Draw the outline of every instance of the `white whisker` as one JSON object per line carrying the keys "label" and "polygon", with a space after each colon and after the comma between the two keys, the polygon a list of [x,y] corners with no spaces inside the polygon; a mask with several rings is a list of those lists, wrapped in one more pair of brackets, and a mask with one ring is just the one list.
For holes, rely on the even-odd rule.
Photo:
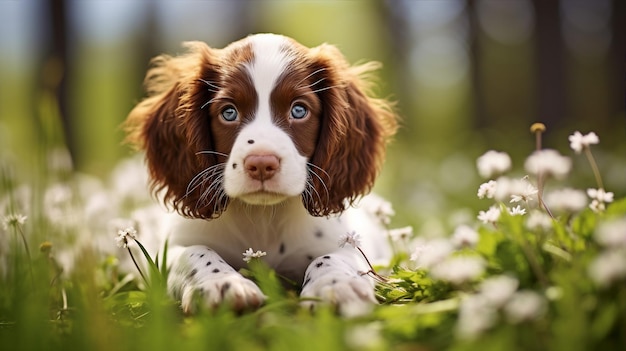
{"label": "white whisker", "polygon": [[300,89],[304,89],[309,88],[325,80],[326,80],[326,78],[322,78],[320,79],[315,82],[305,86],[297,88]]}
{"label": "white whisker", "polygon": [[308,92],[301,95],[306,95],[320,92],[331,89],[336,88],[342,87],[339,85],[333,85],[335,86],[330,86],[322,88]]}
{"label": "white whisker", "polygon": [[[205,80],[201,78],[200,78],[197,80],[205,84],[210,87],[215,88],[213,89],[219,90],[222,88],[220,87],[213,82]],[[215,92],[217,92],[216,90]]]}
{"label": "white whisker", "polygon": [[295,85],[297,86],[301,84],[299,83],[301,83],[312,76],[325,70],[327,69],[325,68],[321,68],[319,69],[314,71],[305,77],[300,81]]}
{"label": "white whisker", "polygon": [[211,154],[227,157],[230,155],[223,153],[219,152],[210,150],[204,150],[202,151],[196,152],[196,155],[203,154]]}

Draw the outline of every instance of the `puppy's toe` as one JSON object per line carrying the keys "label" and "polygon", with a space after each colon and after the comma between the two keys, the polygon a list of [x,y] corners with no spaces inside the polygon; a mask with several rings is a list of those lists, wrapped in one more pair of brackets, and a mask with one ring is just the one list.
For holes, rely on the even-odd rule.
{"label": "puppy's toe", "polygon": [[199,281],[192,285],[187,285],[183,290],[181,300],[181,304],[182,308],[185,313],[195,313],[201,305],[211,308],[216,308],[223,304],[229,305],[236,311],[241,311],[249,309],[255,309],[262,305],[265,300],[265,296],[259,288],[251,281],[245,278],[238,273],[233,273],[218,277],[213,277]]}

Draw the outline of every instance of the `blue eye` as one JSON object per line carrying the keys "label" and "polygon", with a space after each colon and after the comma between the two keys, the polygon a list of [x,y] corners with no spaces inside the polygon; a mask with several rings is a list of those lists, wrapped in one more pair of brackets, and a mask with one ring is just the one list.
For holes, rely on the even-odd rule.
{"label": "blue eye", "polygon": [[307,116],[308,112],[307,108],[300,104],[295,104],[291,109],[291,117],[295,119],[301,119]]}
{"label": "blue eye", "polygon": [[230,122],[234,121],[238,118],[238,114],[237,110],[233,107],[232,106],[230,107],[226,107],[226,108],[222,110],[221,115],[223,119]]}

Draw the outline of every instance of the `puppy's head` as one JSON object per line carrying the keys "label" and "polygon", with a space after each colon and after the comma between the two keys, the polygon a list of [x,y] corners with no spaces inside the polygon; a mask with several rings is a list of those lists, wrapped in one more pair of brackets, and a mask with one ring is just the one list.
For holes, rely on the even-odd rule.
{"label": "puppy's head", "polygon": [[163,191],[164,200],[186,217],[214,218],[223,212],[231,199],[238,199],[251,205],[274,205],[290,197],[301,196],[304,206],[313,215],[322,216],[342,211],[358,197],[371,189],[383,159],[386,141],[396,130],[396,117],[387,101],[368,97],[363,75],[378,67],[374,64],[350,66],[337,49],[329,45],[307,48],[286,37],[268,34],[257,34],[233,43],[223,49],[214,49],[201,42],[186,42],[187,53],[176,57],[160,56],[154,59],[144,81],[148,96],[132,110],[125,123],[129,141],[145,151],[154,191]]}

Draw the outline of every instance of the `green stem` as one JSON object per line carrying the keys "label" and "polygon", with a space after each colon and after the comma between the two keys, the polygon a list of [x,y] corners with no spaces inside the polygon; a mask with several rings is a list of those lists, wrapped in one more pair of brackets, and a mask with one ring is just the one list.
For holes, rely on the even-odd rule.
{"label": "green stem", "polygon": [[127,247],[127,249],[133,262],[135,266],[139,272],[145,283],[149,286],[149,282],[146,278],[144,274],[140,268],[136,260],[135,259],[130,247]]}
{"label": "green stem", "polygon": [[600,189],[604,189],[604,188],[601,176],[596,162],[593,156],[589,147],[588,146],[584,146],[584,148],[585,154],[591,166],[596,181],[598,186]]}

